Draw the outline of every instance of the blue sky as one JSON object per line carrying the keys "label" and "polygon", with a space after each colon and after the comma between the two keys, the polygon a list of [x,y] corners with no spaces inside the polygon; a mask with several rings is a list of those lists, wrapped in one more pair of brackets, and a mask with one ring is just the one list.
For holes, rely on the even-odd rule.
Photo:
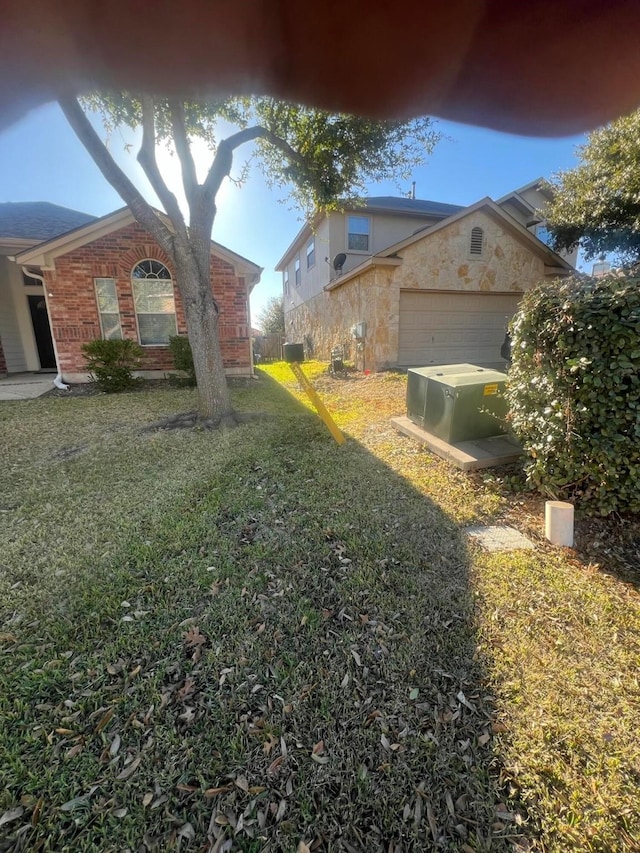
{"label": "blue sky", "polygon": [[[427,164],[414,173],[417,197],[458,204],[469,204],[487,195],[496,198],[541,176],[546,177],[576,164],[575,149],[585,138],[537,139],[514,136],[440,120],[436,127],[450,138],[439,143]],[[98,215],[103,215],[123,205],[122,201],[102,176],[67,124],[57,105],[51,104],[34,111],[0,135],[0,201],[48,201]],[[301,226],[299,214],[286,203],[286,190],[270,191],[258,167],[254,165],[247,182],[240,188],[227,180],[218,198],[218,214],[212,235],[214,239],[264,267],[262,279],[252,295],[252,315],[256,319],[266,299],[281,292],[281,277],[272,268]],[[111,152],[151,200],[156,201],[132,155],[125,152],[124,143],[133,139],[116,133],[110,142]],[[176,158],[162,151],[159,164],[172,177],[172,188],[178,189]],[[398,195],[398,189],[391,183],[370,186],[371,195]],[[234,171],[237,176],[245,159],[251,153],[240,150]],[[195,153],[197,161],[206,169],[206,151],[204,147]],[[410,180],[404,190],[410,190]]]}

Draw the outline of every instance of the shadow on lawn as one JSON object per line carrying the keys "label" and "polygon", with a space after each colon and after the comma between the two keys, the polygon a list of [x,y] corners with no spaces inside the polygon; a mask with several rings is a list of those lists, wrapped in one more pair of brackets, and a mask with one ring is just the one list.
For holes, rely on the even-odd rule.
{"label": "shadow on lawn", "polygon": [[602,571],[625,583],[633,586],[640,592],[640,520],[638,516],[624,515],[610,518],[587,517],[578,519],[576,523],[576,548],[585,563],[597,563]]}
{"label": "shadow on lawn", "polygon": [[[38,723],[48,732],[54,724],[81,737],[61,745],[39,742],[30,758],[12,763],[9,805],[26,804],[23,818],[2,830],[17,829],[0,849],[325,851],[512,851],[517,838],[530,849],[505,806],[500,811],[499,762],[492,749],[493,702],[476,636],[466,543],[455,525],[432,501],[414,489],[355,441],[336,447],[321,423],[274,381],[265,377],[252,393],[257,408],[271,408],[281,416],[208,437],[210,454],[225,450],[215,474],[194,476],[194,489],[175,498],[172,522],[148,527],[144,541],[121,541],[118,553],[80,578],[70,597],[67,629],[85,676],[72,680],[62,664],[49,681],[29,682],[15,701],[24,709],[19,724],[26,736]],[[112,616],[125,598],[154,620],[121,624]],[[69,647],[57,636],[57,651]]]}

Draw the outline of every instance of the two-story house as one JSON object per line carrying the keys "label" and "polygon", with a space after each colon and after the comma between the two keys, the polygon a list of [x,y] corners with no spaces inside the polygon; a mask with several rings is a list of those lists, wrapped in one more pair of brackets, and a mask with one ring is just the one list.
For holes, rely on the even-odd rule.
{"label": "two-story house", "polygon": [[276,266],[282,273],[287,339],[305,342],[308,354],[327,359],[333,346],[347,347],[359,368],[375,370],[416,365],[463,362],[501,366],[499,352],[508,320],[515,312],[523,293],[543,278],[571,274],[576,255],[560,256],[547,246],[543,212],[550,199],[546,185],[539,179],[494,201],[488,198],[466,207],[410,198],[376,197],[305,224]]}

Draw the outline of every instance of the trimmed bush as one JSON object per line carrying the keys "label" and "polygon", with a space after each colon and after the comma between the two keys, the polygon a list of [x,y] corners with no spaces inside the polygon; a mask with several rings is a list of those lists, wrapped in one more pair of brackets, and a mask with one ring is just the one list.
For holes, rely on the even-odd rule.
{"label": "trimmed bush", "polygon": [[187,375],[185,380],[186,384],[196,386],[196,379],[191,346],[187,336],[171,336],[169,339],[169,347],[172,355],[175,368]]}
{"label": "trimmed bush", "polygon": [[95,382],[99,388],[107,393],[117,393],[134,386],[137,382],[132,373],[140,364],[144,351],[135,341],[129,339],[117,340],[96,339],[83,345],[82,350],[86,360],[91,381]]}
{"label": "trimmed bush", "polygon": [[511,322],[512,360],[507,390],[510,425],[529,457],[525,467],[529,482],[551,497],[576,501],[577,507],[593,514],[605,515],[615,511],[640,512],[640,278],[636,272],[626,275],[610,275],[603,279],[579,278],[542,283],[524,297],[520,310]]}

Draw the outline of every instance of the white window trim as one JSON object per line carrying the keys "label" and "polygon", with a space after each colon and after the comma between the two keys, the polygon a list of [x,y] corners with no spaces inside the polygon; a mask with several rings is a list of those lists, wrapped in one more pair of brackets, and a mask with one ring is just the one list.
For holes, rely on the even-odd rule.
{"label": "white window trim", "polygon": [[[139,345],[144,348],[168,348],[170,343],[152,343],[146,344],[142,343],[141,338],[138,317],[139,313],[145,315],[153,312],[137,312],[135,305],[134,283],[146,280],[144,279],[133,279],[133,271],[138,265],[147,261],[153,261],[162,265],[170,272],[164,263],[152,258],[145,258],[137,261],[132,268],[130,278],[137,335]],[[174,336],[178,334],[176,305],[175,302],[175,290],[173,277],[164,281],[171,281],[171,285],[174,304],[174,310],[173,314],[175,329]]]}
{"label": "white window trim", "polygon": [[296,289],[300,287],[302,282],[302,275],[301,260],[299,255],[294,261],[294,277]]}
{"label": "white window trim", "polygon": [[[362,255],[364,256],[373,254],[372,250],[373,236],[373,222],[371,216],[357,213],[347,213],[345,217],[345,252],[351,254]],[[369,229],[368,234],[369,242],[369,246],[367,250],[359,250],[349,248],[349,217],[356,217],[368,220]]]}
{"label": "white window trim", "polygon": [[[311,269],[316,265],[315,254],[316,250],[315,245],[315,239],[313,236],[308,242],[306,248],[306,259],[307,269]],[[310,264],[309,260],[311,256],[313,259]]]}
{"label": "white window trim", "polygon": [[104,327],[102,317],[103,313],[100,309],[97,287],[97,282],[107,280],[112,281],[114,284],[118,318],[120,331],[120,339],[124,338],[122,327],[122,319],[120,311],[119,300],[117,285],[117,281],[114,277],[108,276],[98,276],[93,278],[94,284],[94,291],[98,316],[102,339],[106,340]]}
{"label": "white window trim", "polygon": [[289,278],[289,272],[286,268],[283,272],[283,292],[285,296],[289,296],[289,289],[290,285]]}

